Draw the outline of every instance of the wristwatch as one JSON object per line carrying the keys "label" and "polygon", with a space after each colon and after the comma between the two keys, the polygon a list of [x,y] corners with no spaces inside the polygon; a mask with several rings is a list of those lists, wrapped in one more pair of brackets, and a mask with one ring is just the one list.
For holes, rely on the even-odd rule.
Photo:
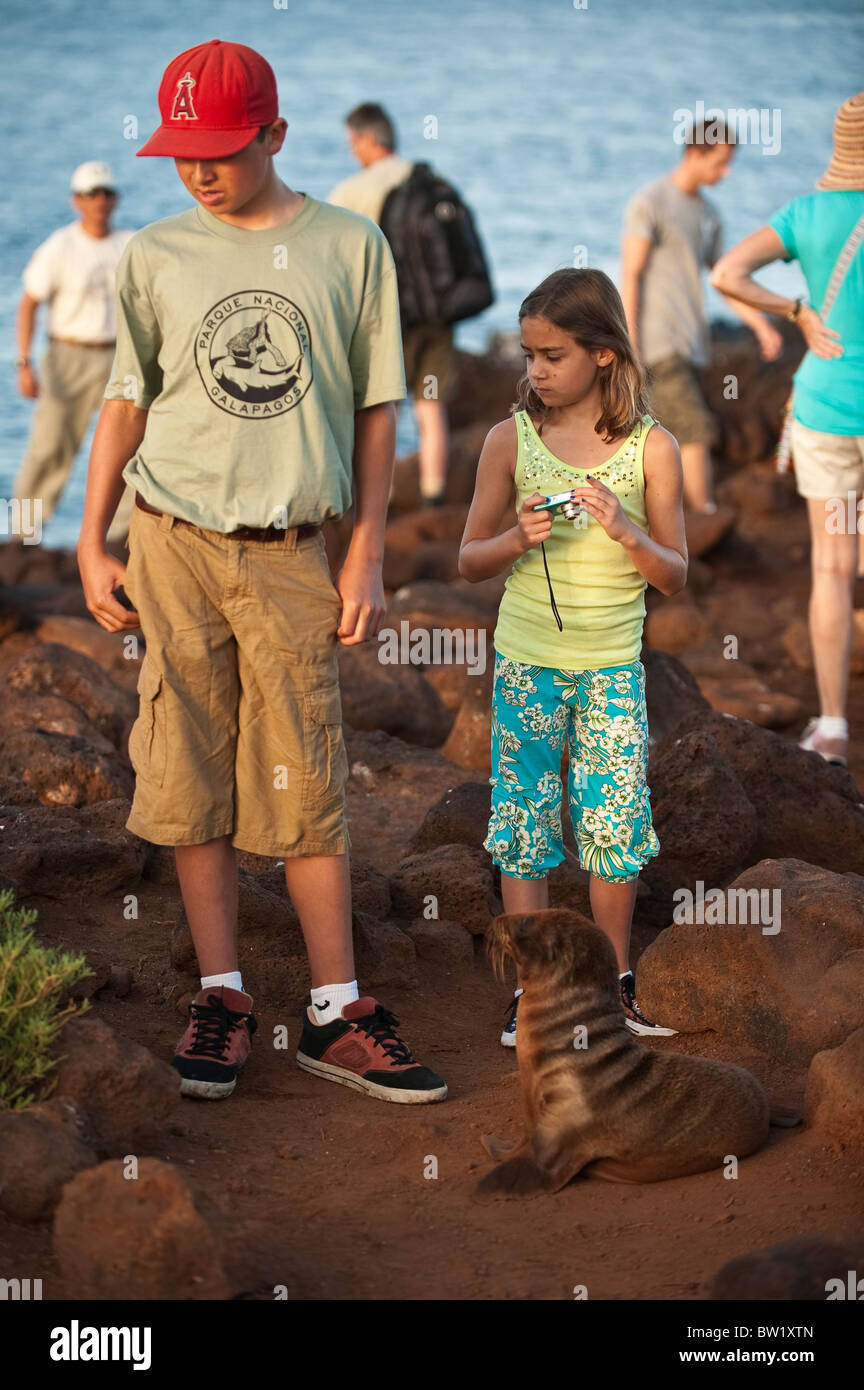
{"label": "wristwatch", "polygon": [[797,321],[803,302],[803,297],[799,296],[795,300],[793,309],[785,315],[786,319],[793,322]]}
{"label": "wristwatch", "polygon": [[14,365],[16,369],[18,369],[31,366],[31,358],[23,356],[15,357]]}

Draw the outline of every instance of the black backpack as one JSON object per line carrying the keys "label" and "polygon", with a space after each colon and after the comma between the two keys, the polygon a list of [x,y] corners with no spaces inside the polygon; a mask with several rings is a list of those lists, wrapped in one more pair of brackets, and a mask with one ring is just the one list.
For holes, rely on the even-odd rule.
{"label": "black backpack", "polygon": [[492,304],[494,295],[483,249],[471,212],[456,190],[424,163],[417,163],[408,178],[389,193],[382,208],[380,225],[390,245],[396,268],[403,330],[419,324],[443,327],[477,315]]}

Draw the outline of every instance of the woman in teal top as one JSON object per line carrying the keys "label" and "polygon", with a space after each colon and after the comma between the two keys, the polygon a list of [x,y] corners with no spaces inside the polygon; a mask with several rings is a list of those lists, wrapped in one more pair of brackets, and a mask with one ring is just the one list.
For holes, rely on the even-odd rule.
{"label": "woman in teal top", "polygon": [[[683,478],[678,444],[647,412],[642,376],[630,342],[620,296],[609,278],[598,269],[557,270],[525,299],[519,313],[526,367],[513,417],[493,427],[484,445],[460,552],[460,574],[480,582],[511,567],[496,626],[492,723],[492,810],[485,846],[500,869],[505,912],[531,912],[548,907],[548,871],[564,859],[561,835],[561,755],[567,745],[568,802],[581,864],[588,871],[593,920],[607,934],[618,956],[622,1005],[631,1030],[646,1034],[669,1033],[640,1014],[627,958],[639,869],[661,848],[652,823],[646,775],[648,737],[641,644],[647,582],[670,595],[684,587],[687,565],[682,505]],[[576,514],[553,513],[541,504],[563,491]],[[501,1042],[513,1045],[518,991]],[[501,531],[508,514],[515,524]]]}
{"label": "woman in teal top", "polygon": [[[825,324],[819,312],[835,267],[854,229],[864,218],[864,91],[843,104],[835,120],[833,157],[815,192],[794,199],[716,263],[711,281],[720,291],[768,313],[786,316],[798,325],[809,349],[795,375],[794,414],[791,443],[797,490],[807,501],[811,538],[812,589],[809,610],[810,632],[821,714],[806,725],[800,745],[832,762],[846,764],[848,747],[847,702],[849,659],[853,635],[854,580],[864,573],[864,329],[864,240],[854,250]],[[765,291],[752,277],[754,271],[776,260],[798,260],[808,288],[810,305]]]}

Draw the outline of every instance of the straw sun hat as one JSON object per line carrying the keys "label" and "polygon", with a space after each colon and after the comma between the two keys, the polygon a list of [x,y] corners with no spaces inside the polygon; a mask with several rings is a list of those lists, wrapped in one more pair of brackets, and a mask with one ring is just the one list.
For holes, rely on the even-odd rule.
{"label": "straw sun hat", "polygon": [[864,190],[864,91],[847,100],[839,109],[834,124],[834,145],[832,157],[827,169],[816,185],[820,190]]}

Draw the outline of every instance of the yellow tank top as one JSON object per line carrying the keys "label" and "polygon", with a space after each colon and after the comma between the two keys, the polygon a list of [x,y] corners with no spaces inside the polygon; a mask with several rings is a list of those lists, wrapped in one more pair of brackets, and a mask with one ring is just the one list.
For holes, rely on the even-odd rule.
{"label": "yellow tank top", "polygon": [[[517,559],[507,580],[494,635],[495,649],[505,657],[533,665],[574,671],[591,670],[628,663],[639,658],[645,613],[644,590],[648,585],[623,546],[609,537],[594,517],[584,512],[581,527],[557,513],[545,549],[551,583],[562,624],[560,632],[552,608],[541,546],[534,546]],[[614,457],[590,470],[568,466],[548,451],[525,410],[514,415],[519,442],[515,475],[517,513],[525,499],[536,491],[549,496],[573,487],[589,472],[618,495],[625,514],[641,529],[648,532],[643,464],[645,439],[655,420],[645,414]]]}

